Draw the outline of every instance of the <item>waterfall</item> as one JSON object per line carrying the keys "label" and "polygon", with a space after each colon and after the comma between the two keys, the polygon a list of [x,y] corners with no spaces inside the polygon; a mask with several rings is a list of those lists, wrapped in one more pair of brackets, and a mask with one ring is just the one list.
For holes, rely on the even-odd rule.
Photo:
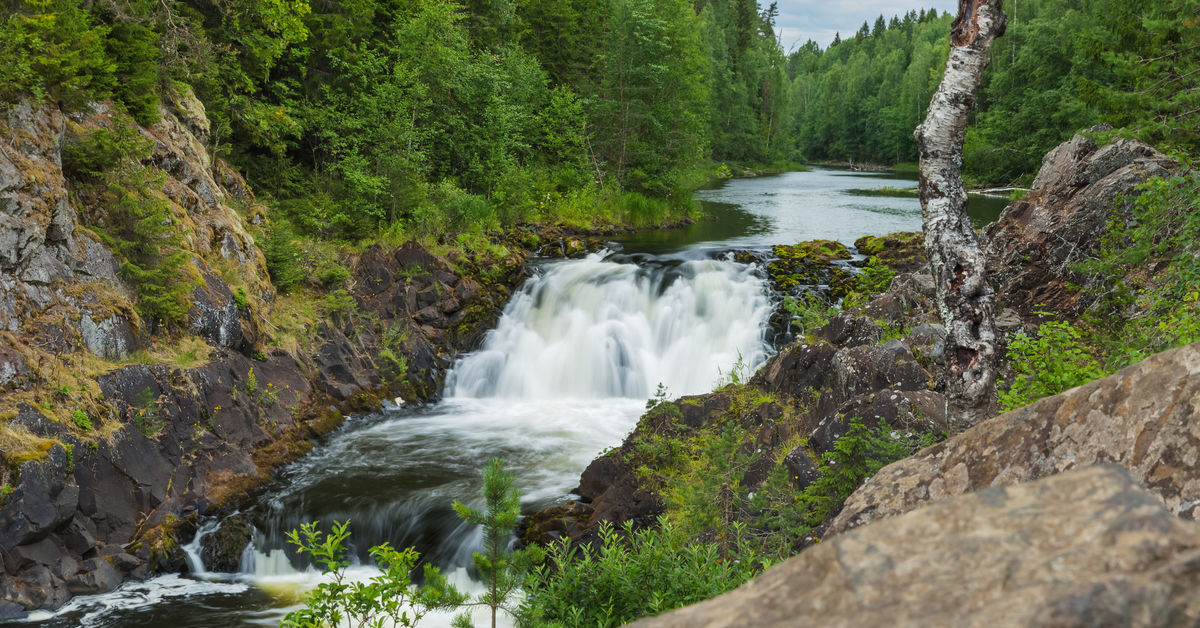
{"label": "waterfall", "polygon": [[752,267],[718,260],[658,261],[639,265],[607,259],[600,252],[584,259],[551,265],[541,276],[530,279],[508,304],[496,329],[489,333],[481,350],[460,360],[447,379],[447,398],[488,398],[551,399],[574,398],[649,398],[661,382],[674,395],[708,392],[737,363],[750,370],[764,362],[772,350],[763,337],[771,309],[764,278]]}

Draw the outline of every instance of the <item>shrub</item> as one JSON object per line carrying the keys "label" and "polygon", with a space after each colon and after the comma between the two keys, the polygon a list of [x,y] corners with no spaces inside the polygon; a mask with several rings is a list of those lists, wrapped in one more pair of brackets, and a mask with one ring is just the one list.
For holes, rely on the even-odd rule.
{"label": "shrub", "polygon": [[286,294],[305,279],[306,273],[302,264],[303,252],[295,242],[295,236],[290,226],[284,222],[277,222],[265,231],[261,243],[269,275],[273,284],[280,293]]}
{"label": "shrub", "polygon": [[1012,338],[1007,351],[1014,377],[1008,389],[998,394],[1003,408],[1009,410],[1026,405],[1044,397],[1056,394],[1107,375],[1099,361],[1084,344],[1080,330],[1067,322],[1047,322],[1040,327],[1036,337],[1031,337],[1022,332]]}
{"label": "shrub", "polygon": [[337,626],[346,623],[353,626],[381,626],[386,619],[393,625],[415,626],[430,610],[454,607],[465,599],[431,564],[424,565],[424,586],[416,587],[410,578],[420,555],[413,549],[396,550],[386,543],[372,547],[369,552],[382,573],[366,582],[347,582],[345,571],[349,564],[345,542],[349,535],[349,522],[333,522],[331,531],[326,534],[317,529],[317,523],[307,523],[287,534],[289,542],[297,547],[298,553],[309,555],[333,581],[322,583],[308,594],[303,608],[290,612],[280,625],[287,627]]}
{"label": "shrub", "polygon": [[609,521],[601,524],[598,544],[575,548],[564,538],[549,549],[548,564],[536,569],[526,589],[526,598],[522,606],[522,619],[529,625],[545,624],[568,626],[619,626],[639,618],[657,614],[707,599],[733,589],[760,572],[765,564],[748,548],[733,559],[722,556],[716,543],[695,543],[666,520],[660,520],[658,529],[634,530],[630,521],[618,532]]}

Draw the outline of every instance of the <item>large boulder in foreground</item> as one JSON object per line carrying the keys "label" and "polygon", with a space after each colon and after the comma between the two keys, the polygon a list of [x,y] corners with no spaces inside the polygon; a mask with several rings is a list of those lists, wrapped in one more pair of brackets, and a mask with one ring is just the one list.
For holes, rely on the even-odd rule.
{"label": "large boulder in foreground", "polygon": [[1103,465],[1058,475],[1034,483],[995,487],[935,504],[885,522],[873,524],[812,547],[733,592],[705,602],[633,624],[642,627],[747,626],[1180,626],[1200,623],[1200,525],[1177,518],[1118,465]]}
{"label": "large boulder in foreground", "polygon": [[1114,462],[1126,467],[1137,480],[1159,497],[1173,513],[1194,521],[1200,514],[1200,342],[1155,355],[1118,373],[986,421],[950,439],[885,468],[852,494],[828,531],[829,536],[878,519],[905,513],[933,500],[975,491],[984,487],[1014,484],[1097,463]]}

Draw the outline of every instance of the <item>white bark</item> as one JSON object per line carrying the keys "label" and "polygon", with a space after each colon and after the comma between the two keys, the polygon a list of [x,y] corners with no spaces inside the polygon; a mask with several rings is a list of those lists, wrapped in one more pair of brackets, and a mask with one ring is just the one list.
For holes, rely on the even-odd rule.
{"label": "white bark", "polygon": [[914,131],[920,152],[920,194],[923,212],[925,244],[931,263],[940,314],[947,331],[946,354],[950,368],[948,397],[951,423],[967,427],[989,416],[995,379],[995,330],[993,320],[993,291],[987,283],[984,259],[967,214],[967,195],[961,175],[963,143],[969,115],[994,39],[1003,34],[1007,19],[1001,8],[1002,0],[959,0],[959,13],[951,29],[951,49],[942,81],[932,100],[925,121]]}

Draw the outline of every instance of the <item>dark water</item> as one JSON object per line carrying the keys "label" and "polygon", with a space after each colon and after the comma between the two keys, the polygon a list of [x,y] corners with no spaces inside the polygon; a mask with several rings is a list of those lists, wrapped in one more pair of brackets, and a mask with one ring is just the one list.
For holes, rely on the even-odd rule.
{"label": "dark water", "polygon": [[[350,520],[356,554],[385,540],[399,547],[412,545],[469,590],[473,585],[465,568],[480,542],[479,530],[460,524],[449,506],[456,499],[479,504],[479,470],[488,457],[505,457],[515,474],[527,510],[565,500],[585,466],[603,449],[616,445],[635,424],[656,382],[667,382],[672,396],[710,390],[741,356],[752,368],[769,357],[764,334],[771,309],[761,280],[750,267],[704,258],[711,249],[758,248],[816,238],[834,239],[850,244],[860,236],[921,229],[920,206],[915,198],[863,195],[852,190],[915,186],[913,178],[822,169],[807,172],[738,180],[696,193],[713,217],[686,228],[641,234],[620,241],[621,254],[548,264],[514,299],[486,346],[456,366],[442,403],[421,407],[392,408],[350,421],[326,444],[284,471],[275,486],[247,513],[260,529],[257,540],[244,554],[242,573],[160,577],[145,583],[129,583],[113,594],[75,599],[54,616],[38,618],[42,626],[138,626],[166,628],[275,625],[320,578],[287,550],[282,533],[308,521]],[[995,218],[1005,201],[973,199],[972,215],[979,224]],[[449,617],[430,617],[422,626],[448,625]],[[370,568],[354,566],[354,577],[371,577]]]}

